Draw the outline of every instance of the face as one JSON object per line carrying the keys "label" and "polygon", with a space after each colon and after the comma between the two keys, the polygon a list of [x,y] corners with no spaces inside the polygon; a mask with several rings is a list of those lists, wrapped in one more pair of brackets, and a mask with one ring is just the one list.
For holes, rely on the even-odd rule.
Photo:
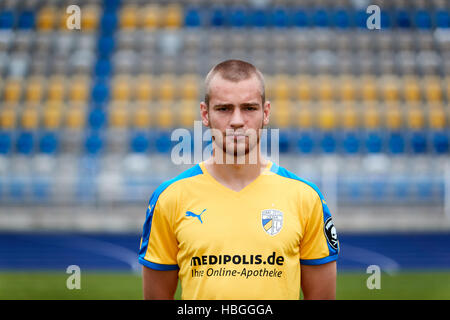
{"label": "face", "polygon": [[201,102],[201,113],[203,124],[211,128],[214,140],[215,148],[221,148],[224,153],[235,156],[246,155],[256,147],[259,146],[260,129],[269,123],[270,102],[266,102],[262,106],[261,87],[260,82],[256,76],[250,78],[239,82],[233,82],[223,79],[220,75],[216,75],[211,79],[209,95],[210,95],[209,108],[205,103]]}

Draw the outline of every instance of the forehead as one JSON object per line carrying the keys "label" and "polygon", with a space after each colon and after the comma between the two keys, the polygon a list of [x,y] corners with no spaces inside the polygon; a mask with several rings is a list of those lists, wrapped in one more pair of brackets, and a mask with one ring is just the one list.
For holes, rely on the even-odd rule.
{"label": "forehead", "polygon": [[257,76],[255,75],[247,79],[236,82],[230,81],[223,78],[217,73],[211,80],[209,86],[209,94],[211,103],[216,103],[233,102],[240,103],[253,101],[254,102],[261,102],[261,98],[262,92],[261,83]]}

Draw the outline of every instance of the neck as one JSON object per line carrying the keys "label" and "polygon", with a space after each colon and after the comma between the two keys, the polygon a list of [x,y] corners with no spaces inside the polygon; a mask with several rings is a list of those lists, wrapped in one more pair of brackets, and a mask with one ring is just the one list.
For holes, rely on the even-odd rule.
{"label": "neck", "polygon": [[235,156],[231,156],[232,161],[229,161],[230,156],[224,155],[218,159],[216,150],[214,148],[212,157],[205,161],[204,163],[211,175],[218,180],[225,183],[231,183],[239,185],[245,185],[258,177],[268,165],[268,160],[262,157],[258,145],[255,147],[258,151],[255,158],[249,160],[249,154],[239,157]]}

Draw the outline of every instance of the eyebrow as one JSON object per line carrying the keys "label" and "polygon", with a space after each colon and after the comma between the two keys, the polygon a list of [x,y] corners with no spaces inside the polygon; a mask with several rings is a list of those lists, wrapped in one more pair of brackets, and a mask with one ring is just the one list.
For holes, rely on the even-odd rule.
{"label": "eyebrow", "polygon": [[[240,104],[240,107],[244,107],[259,106],[259,103],[255,102],[247,102],[249,103],[244,103]],[[226,103],[224,104],[218,104],[214,105],[214,108],[226,107],[227,108],[234,107],[234,105],[230,103]]]}

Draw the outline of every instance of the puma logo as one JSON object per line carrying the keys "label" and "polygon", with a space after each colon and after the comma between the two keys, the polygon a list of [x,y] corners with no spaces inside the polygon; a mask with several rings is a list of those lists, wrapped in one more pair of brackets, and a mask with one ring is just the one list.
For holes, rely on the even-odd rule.
{"label": "puma logo", "polygon": [[203,223],[201,217],[201,216],[204,212],[205,211],[207,210],[205,209],[199,214],[198,215],[190,211],[186,211],[186,216],[190,217],[194,217],[198,218],[198,220],[202,223]]}

